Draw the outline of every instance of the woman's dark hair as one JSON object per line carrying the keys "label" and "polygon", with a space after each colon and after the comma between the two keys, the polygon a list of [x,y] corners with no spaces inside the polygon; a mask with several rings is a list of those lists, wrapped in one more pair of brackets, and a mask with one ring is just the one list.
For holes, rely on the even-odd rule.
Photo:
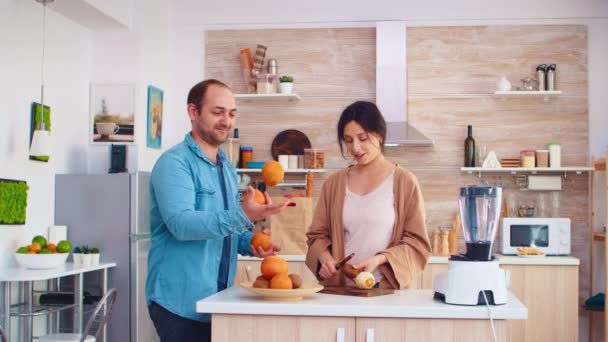
{"label": "woman's dark hair", "polygon": [[230,89],[226,84],[218,80],[214,79],[209,79],[202,81],[193,86],[189,92],[187,99],[187,104],[194,104],[199,112],[202,110],[202,106],[207,90],[211,85],[215,85],[229,89]]}
{"label": "woman's dark hair", "polygon": [[386,137],[386,123],[379,109],[374,103],[367,101],[357,101],[345,108],[340,117],[337,126],[337,137],[341,153],[344,157],[343,144],[344,146],[344,131],[345,127],[349,122],[354,121],[360,125],[366,132],[377,134],[380,138],[380,145],[381,151],[384,151],[384,144]]}

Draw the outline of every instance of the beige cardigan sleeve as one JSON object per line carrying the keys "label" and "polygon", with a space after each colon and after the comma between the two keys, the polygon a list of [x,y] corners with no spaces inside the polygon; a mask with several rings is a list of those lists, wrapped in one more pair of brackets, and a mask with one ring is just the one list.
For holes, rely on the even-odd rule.
{"label": "beige cardigan sleeve", "polygon": [[418,182],[414,175],[403,169],[398,190],[397,226],[395,232],[400,235],[395,237],[390,247],[381,253],[387,257],[388,264],[381,265],[380,269],[391,288],[404,288],[409,287],[411,282],[425,267],[431,254],[431,248],[425,223],[425,211],[424,202]]}
{"label": "beige cardigan sleeve", "polygon": [[319,258],[320,254],[326,250],[331,246],[330,219],[330,214],[328,204],[331,200],[331,190],[332,176],[324,182],[314,213],[311,225],[306,233],[308,249],[306,256],[306,265],[316,277],[318,273]]}

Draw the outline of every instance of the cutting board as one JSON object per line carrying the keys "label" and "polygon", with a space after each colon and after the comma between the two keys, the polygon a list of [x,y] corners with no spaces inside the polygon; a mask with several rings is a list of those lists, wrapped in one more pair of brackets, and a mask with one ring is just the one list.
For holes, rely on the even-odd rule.
{"label": "cutting board", "polygon": [[304,148],[311,148],[311,144],[309,139],[303,132],[293,129],[289,129],[279,133],[272,142],[271,147],[271,153],[274,159],[278,161],[278,155],[304,155]]}
{"label": "cutting board", "polygon": [[394,289],[383,289],[379,288],[365,289],[361,289],[353,287],[328,286],[327,286],[319,292],[326,294],[345,295],[349,296],[370,297],[386,295],[394,293]]}

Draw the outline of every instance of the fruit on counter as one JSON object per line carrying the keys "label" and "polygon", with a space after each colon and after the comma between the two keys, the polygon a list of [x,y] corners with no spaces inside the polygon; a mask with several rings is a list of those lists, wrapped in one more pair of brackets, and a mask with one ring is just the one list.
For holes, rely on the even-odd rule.
{"label": "fruit on counter", "polygon": [[261,175],[263,180],[266,185],[272,187],[277,185],[283,181],[284,177],[284,170],[282,165],[278,162],[274,160],[268,160],[264,165],[261,171]]}
{"label": "fruit on counter", "polygon": [[51,244],[47,244],[46,249],[50,250],[53,253],[57,253],[57,248],[55,244],[49,243]]}
{"label": "fruit on counter", "polygon": [[263,232],[259,232],[254,234],[251,240],[251,244],[253,245],[256,250],[260,247],[265,251],[269,249],[271,245],[271,240],[270,235],[267,234]]}
{"label": "fruit on counter", "polygon": [[57,252],[62,253],[69,253],[72,248],[72,246],[70,242],[66,240],[61,240],[57,245]]}
{"label": "fruit on counter", "polygon": [[292,273],[288,275],[292,282],[292,285],[293,289],[296,289],[301,287],[302,285],[302,278],[300,275],[293,273]]}
{"label": "fruit on counter", "polygon": [[272,278],[270,282],[270,288],[273,289],[292,289],[293,287],[292,281],[291,279],[286,272],[285,273],[281,273],[277,274],[273,277]]}
{"label": "fruit on counter", "polygon": [[275,275],[282,273],[286,275],[288,274],[288,264],[286,260],[280,257],[276,256],[268,256],[263,259],[261,266],[261,272],[264,277],[269,280],[272,280]]}
{"label": "fruit on counter", "polygon": [[39,254],[52,254],[54,253],[50,250],[45,248],[44,250],[43,248]]}
{"label": "fruit on counter", "polygon": [[346,263],[343,268],[343,271],[346,277],[347,277],[350,279],[355,279],[360,272],[361,274],[361,271],[355,268],[354,268],[352,264]]}
{"label": "fruit on counter", "polygon": [[262,205],[266,204],[266,199],[264,195],[260,190],[256,189],[254,189],[254,201],[259,204],[263,204]]}
{"label": "fruit on counter", "polygon": [[47,243],[47,239],[39,234],[32,239],[32,243],[38,243],[41,247],[42,249],[46,248]]}
{"label": "fruit on counter", "polygon": [[372,273],[368,272],[360,272],[355,278],[355,284],[356,284],[358,288],[365,289],[369,289],[373,287],[375,283],[375,278]]}
{"label": "fruit on counter", "polygon": [[37,242],[32,242],[28,247],[29,251],[35,253],[39,253],[42,249],[41,245]]}
{"label": "fruit on counter", "polygon": [[256,288],[269,288],[270,286],[270,281],[262,276],[261,275],[257,277],[253,284],[253,287]]}

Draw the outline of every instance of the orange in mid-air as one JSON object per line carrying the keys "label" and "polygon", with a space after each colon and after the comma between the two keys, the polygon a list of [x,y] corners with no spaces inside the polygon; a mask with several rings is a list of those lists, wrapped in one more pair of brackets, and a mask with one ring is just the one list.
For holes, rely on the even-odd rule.
{"label": "orange in mid-air", "polygon": [[268,256],[263,259],[261,266],[261,272],[264,277],[269,280],[272,280],[273,277],[278,274],[283,273],[287,276],[288,272],[288,264],[286,260],[280,257],[276,256]]}
{"label": "orange in mid-air", "polygon": [[251,240],[251,244],[253,245],[256,250],[260,247],[265,251],[269,249],[271,245],[271,240],[270,235],[267,234],[262,232],[259,232],[254,234]]}
{"label": "orange in mid-air", "polygon": [[285,273],[279,273],[272,278],[270,282],[270,288],[273,289],[292,289],[293,287],[292,281],[290,277]]}
{"label": "orange in mid-air", "polygon": [[272,187],[277,185],[283,181],[284,177],[284,170],[282,165],[278,162],[274,160],[268,160],[264,165],[261,171],[261,175],[263,180],[266,185]]}

